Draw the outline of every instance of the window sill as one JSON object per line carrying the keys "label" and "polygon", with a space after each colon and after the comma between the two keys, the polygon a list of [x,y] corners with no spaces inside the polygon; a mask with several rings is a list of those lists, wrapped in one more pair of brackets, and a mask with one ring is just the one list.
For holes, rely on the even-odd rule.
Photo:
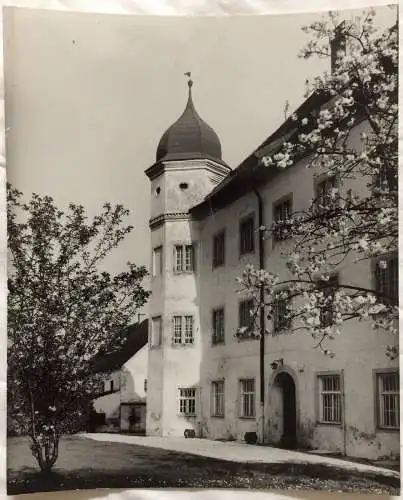
{"label": "window sill", "polygon": [[225,417],[225,415],[211,415],[211,418],[218,419],[224,419]]}
{"label": "window sill", "polygon": [[285,334],[289,333],[292,328],[290,325],[289,327],[285,327],[280,329],[274,330],[272,335],[275,336],[283,334]]}
{"label": "window sill", "polygon": [[239,254],[239,259],[241,259],[246,256],[250,255],[254,255],[255,254],[255,250],[251,250],[249,251],[245,251]]}
{"label": "window sill", "polygon": [[325,422],[317,421],[316,424],[317,426],[322,427],[340,428],[342,427],[342,423],[340,422]]}
{"label": "window sill", "polygon": [[187,418],[196,418],[196,414],[190,414],[178,413],[178,417]]}
{"label": "window sill", "polygon": [[253,332],[247,333],[243,335],[246,335],[238,338],[237,337],[237,342],[239,343],[249,341],[258,340],[259,338],[259,337],[254,335]]}
{"label": "window sill", "polygon": [[212,347],[223,346],[225,345],[225,342],[223,341],[219,341],[215,342],[211,342],[211,345]]}
{"label": "window sill", "polygon": [[238,419],[243,420],[256,420],[256,416],[239,416]]}
{"label": "window sill", "polygon": [[212,269],[213,271],[217,269],[221,268],[225,266],[225,263],[221,263],[219,264],[214,264],[212,265]]}
{"label": "window sill", "polygon": [[173,348],[191,348],[195,346],[195,343],[186,343],[188,344],[182,343],[172,343],[171,346]]}
{"label": "window sill", "polygon": [[382,427],[378,426],[376,429],[377,432],[387,432],[387,433],[391,432],[393,433],[400,432],[400,428],[398,427]]}
{"label": "window sill", "polygon": [[191,271],[173,271],[173,275],[190,275],[195,274],[195,271],[193,270]]}

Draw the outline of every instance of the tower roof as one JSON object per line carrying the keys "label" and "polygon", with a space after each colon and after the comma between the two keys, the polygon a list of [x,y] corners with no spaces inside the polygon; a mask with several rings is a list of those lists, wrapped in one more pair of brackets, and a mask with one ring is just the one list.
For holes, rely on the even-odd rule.
{"label": "tower roof", "polygon": [[[198,114],[193,103],[192,96],[192,89],[193,81],[189,78],[188,84],[189,92],[187,104],[185,110],[176,122],[168,128],[161,138],[158,145],[156,156],[156,161],[167,160],[208,159],[216,160],[222,163],[221,143],[217,134]],[[190,77],[190,72],[186,74]]]}

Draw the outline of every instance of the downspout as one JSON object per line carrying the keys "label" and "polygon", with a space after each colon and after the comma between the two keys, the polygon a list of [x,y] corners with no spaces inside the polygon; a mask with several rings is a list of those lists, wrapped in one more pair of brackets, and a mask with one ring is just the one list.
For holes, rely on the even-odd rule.
{"label": "downspout", "polygon": [[343,429],[343,455],[347,457],[347,441],[346,430],[347,432],[346,425],[346,421],[345,400],[344,379],[344,369],[342,369],[341,372],[341,378],[342,398],[342,409]]}
{"label": "downspout", "polygon": [[[259,293],[260,309],[259,313],[260,323],[260,337],[259,360],[260,397],[259,428],[259,439],[261,443],[264,443],[265,422],[265,373],[264,361],[265,349],[265,325],[264,302],[264,284],[261,284]],[[263,217],[263,201],[261,196],[257,189],[253,188],[258,201],[258,225],[259,243],[258,247],[259,263],[259,269],[264,270],[265,255],[264,257],[264,233],[263,226],[264,222]]]}

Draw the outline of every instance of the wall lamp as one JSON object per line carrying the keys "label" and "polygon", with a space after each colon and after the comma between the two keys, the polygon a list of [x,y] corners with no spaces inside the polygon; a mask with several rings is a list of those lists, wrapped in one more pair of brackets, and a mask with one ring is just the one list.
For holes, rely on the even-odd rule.
{"label": "wall lamp", "polygon": [[273,371],[280,367],[283,367],[283,358],[279,358],[281,359],[274,360],[270,365]]}

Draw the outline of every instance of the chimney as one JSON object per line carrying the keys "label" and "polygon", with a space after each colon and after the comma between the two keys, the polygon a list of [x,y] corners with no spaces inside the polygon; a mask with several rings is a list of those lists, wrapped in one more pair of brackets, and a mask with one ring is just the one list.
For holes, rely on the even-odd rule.
{"label": "chimney", "polygon": [[341,52],[346,53],[346,37],[343,31],[345,25],[345,21],[341,22],[335,29],[334,38],[330,41],[331,57],[331,68],[332,74],[337,66],[337,61],[338,53]]}

